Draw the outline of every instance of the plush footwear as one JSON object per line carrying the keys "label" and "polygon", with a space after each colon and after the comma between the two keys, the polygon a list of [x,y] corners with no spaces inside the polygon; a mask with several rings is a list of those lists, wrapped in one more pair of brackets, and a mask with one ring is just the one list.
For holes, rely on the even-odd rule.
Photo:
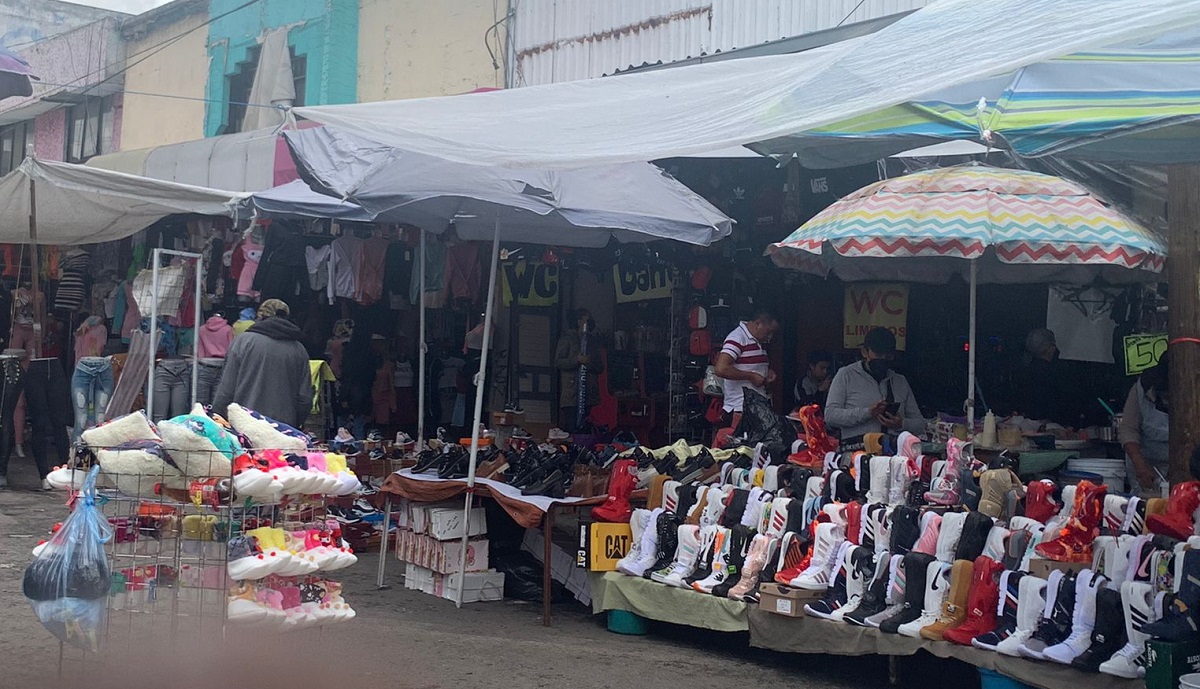
{"label": "plush footwear", "polygon": [[714,586],[723,582],[728,573],[728,567],[731,545],[731,530],[718,527],[713,541],[711,566],[707,576],[691,583],[693,590],[702,593],[711,593]]}
{"label": "plush footwear", "polygon": [[931,511],[924,513],[921,517],[921,524],[920,537],[912,549],[915,552],[936,556],[938,543],[940,539],[940,529],[943,520],[942,516]]}
{"label": "plush footwear", "polygon": [[1098,673],[1100,665],[1109,660],[1127,643],[1128,639],[1122,607],[1121,595],[1119,589],[1103,588],[1096,591],[1096,612],[1090,647],[1072,661],[1071,665],[1077,669],[1087,672]]}
{"label": "plush footwear", "polygon": [[949,587],[948,593],[944,597],[940,613],[935,622],[918,630],[920,637],[935,641],[942,640],[946,631],[959,625],[966,621],[968,610],[967,606],[973,575],[974,562],[966,560],[957,560],[951,565]]}
{"label": "plush footwear", "polygon": [[1027,575],[1023,571],[1003,570],[1000,574],[997,590],[997,602],[992,614],[995,623],[991,629],[971,640],[971,645],[977,648],[995,651],[998,645],[1010,637],[1016,630],[1020,588],[1020,581]]}
{"label": "plush footwear", "polygon": [[1076,578],[1074,573],[1065,573],[1060,570],[1051,573],[1048,580],[1046,600],[1036,631],[1020,648],[1020,654],[1025,657],[1042,660],[1045,649],[1055,645],[1066,639],[1070,634],[1073,615]]}
{"label": "plush footwear", "polygon": [[830,523],[822,523],[817,525],[814,542],[812,559],[807,569],[790,582],[790,586],[811,590],[822,590],[829,586],[833,574],[838,564],[836,556],[841,544],[845,540],[843,527]]}
{"label": "plush footwear", "polygon": [[831,619],[833,614],[844,606],[847,602],[847,580],[850,567],[849,560],[849,552],[856,547],[845,540],[839,548],[836,558],[839,564],[822,598],[804,606],[806,614],[823,619]]}
{"label": "plush footwear", "polygon": [[904,567],[904,555],[892,555],[888,562],[887,588],[884,600],[885,606],[881,611],[868,616],[864,620],[865,626],[879,628],[883,622],[900,614],[904,610],[905,591],[906,585]]}
{"label": "plush footwear", "polygon": [[245,532],[245,536],[254,538],[266,563],[266,574],[279,574],[290,570],[293,557],[288,550],[286,538],[282,529],[267,527],[262,527]]}
{"label": "plush footwear", "polygon": [[944,604],[949,593],[951,565],[936,560],[927,565],[927,569],[923,605],[920,615],[915,619],[898,627],[897,632],[901,635],[919,639],[922,629],[935,623],[942,613]]}
{"label": "plush footwear", "polygon": [[[56,468],[47,474],[45,481],[54,489],[80,491],[87,476],[87,471],[83,469],[75,468],[68,466],[55,467]],[[7,484],[3,476],[0,479],[5,481],[0,487]]]}
{"label": "plush footwear", "polygon": [[1009,656],[1018,657],[1022,655],[1020,650],[1036,631],[1046,606],[1046,597],[1049,587],[1047,580],[1025,573],[1019,580],[1019,600],[1016,615],[1016,623],[1010,635],[998,642],[995,648],[996,652]]}
{"label": "plush footwear", "polygon": [[943,640],[970,647],[975,638],[994,631],[997,625],[997,609],[999,593],[999,578],[1003,569],[1000,563],[986,556],[980,556],[973,563],[971,580],[968,591],[965,616],[962,622],[942,632]]}
{"label": "plush footwear", "polygon": [[933,556],[923,553],[911,552],[904,556],[903,564],[904,580],[904,597],[903,608],[894,616],[880,622],[879,628],[882,633],[897,634],[902,626],[912,623],[922,616],[930,576],[940,574],[940,565]]}
{"label": "plush footwear", "polygon": [[236,581],[261,579],[270,573],[270,568],[261,549],[253,536],[237,536],[228,541],[227,570],[231,580]]}
{"label": "plush footwear", "polygon": [[957,547],[962,536],[968,513],[958,512],[947,512],[942,518],[939,530],[937,542],[935,549],[935,557],[941,561],[948,564],[954,561]]}
{"label": "plush footwear", "polygon": [[236,624],[245,624],[252,625],[260,623],[268,617],[269,613],[257,600],[255,594],[255,589],[253,585],[243,581],[231,585],[228,593],[226,615],[229,622]]}
{"label": "plush footwear", "polygon": [[1092,543],[1099,534],[1099,527],[1103,514],[1103,503],[1107,488],[1104,484],[1096,485],[1089,481],[1083,480],[1075,488],[1074,506],[1068,520],[1058,533],[1057,537],[1052,540],[1038,544],[1035,548],[1036,553],[1045,558],[1061,562],[1092,562]]}
{"label": "plush footwear", "polygon": [[1060,505],[1054,500],[1055,484],[1047,479],[1030,482],[1026,488],[1026,495],[1024,509],[1024,516],[1044,524],[1059,511]]}
{"label": "plush footwear", "polygon": [[1096,613],[1096,595],[1098,590],[1106,585],[1107,579],[1086,569],[1080,572],[1076,580],[1075,601],[1072,617],[1071,634],[1063,641],[1044,650],[1043,657],[1047,660],[1064,664],[1070,664],[1091,647]]}
{"label": "plush footwear", "polygon": [[597,521],[620,523],[629,521],[632,510],[629,500],[636,481],[634,474],[637,464],[635,460],[624,459],[614,462],[607,491],[607,497],[605,503],[592,509],[592,518]]}
{"label": "plush footwear", "polygon": [[[633,512],[630,522],[632,535],[630,548],[624,557],[619,560],[616,567],[617,571],[632,576],[641,576],[645,568],[638,569],[639,563],[647,559],[643,550],[647,543],[646,532],[654,532],[654,519],[658,516],[649,510],[638,509]],[[654,542],[652,537],[648,545],[653,546]]]}
{"label": "plush footwear", "polygon": [[1176,594],[1173,601],[1161,619],[1144,626],[1142,631],[1152,637],[1175,642],[1194,638],[1200,630],[1200,550],[1188,550],[1175,556],[1181,559],[1181,570],[1182,576],[1176,579]]}
{"label": "plush footwear", "polygon": [[1163,535],[1182,540],[1192,536],[1194,530],[1193,515],[1200,506],[1200,481],[1190,481],[1177,484],[1171,488],[1165,514],[1149,514],[1146,519],[1146,526],[1151,533]]}
{"label": "plush footwear", "polygon": [[1126,581],[1121,585],[1121,597],[1127,640],[1126,644],[1108,660],[1100,663],[1099,672],[1129,679],[1137,679],[1145,676],[1145,648],[1150,635],[1144,632],[1144,627],[1155,620],[1158,616],[1154,605],[1155,593],[1153,586],[1146,582]]}

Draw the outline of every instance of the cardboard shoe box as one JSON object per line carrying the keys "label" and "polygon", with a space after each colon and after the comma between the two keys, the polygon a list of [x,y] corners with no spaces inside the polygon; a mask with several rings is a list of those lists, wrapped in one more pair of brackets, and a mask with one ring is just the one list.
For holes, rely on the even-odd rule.
{"label": "cardboard shoe box", "polygon": [[576,566],[591,571],[600,572],[615,571],[618,561],[627,554],[632,545],[632,534],[630,525],[626,523],[593,522],[580,524],[578,550]]}
{"label": "cardboard shoe box", "polygon": [[818,599],[825,591],[800,589],[774,583],[760,584],[760,595],[759,610],[788,617],[804,617],[804,605]]}
{"label": "cardboard shoe box", "polygon": [[1044,579],[1048,578],[1051,573],[1055,571],[1062,571],[1065,573],[1078,573],[1087,568],[1091,567],[1090,561],[1074,563],[1060,562],[1037,557],[1030,559],[1029,572],[1035,576]]}
{"label": "cardboard shoe box", "polygon": [[455,539],[461,539],[465,527],[470,537],[485,535],[487,531],[485,510],[481,507],[475,507],[470,512],[468,523],[464,527],[462,507],[453,508],[435,509],[429,511],[428,534],[439,541]]}

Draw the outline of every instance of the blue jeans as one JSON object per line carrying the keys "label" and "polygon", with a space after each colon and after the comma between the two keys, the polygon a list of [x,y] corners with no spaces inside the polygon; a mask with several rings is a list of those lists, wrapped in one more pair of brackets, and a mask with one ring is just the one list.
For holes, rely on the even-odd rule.
{"label": "blue jeans", "polygon": [[77,443],[83,431],[105,420],[105,414],[114,386],[113,366],[107,357],[83,357],[78,362],[71,380],[71,394],[75,417],[72,440]]}

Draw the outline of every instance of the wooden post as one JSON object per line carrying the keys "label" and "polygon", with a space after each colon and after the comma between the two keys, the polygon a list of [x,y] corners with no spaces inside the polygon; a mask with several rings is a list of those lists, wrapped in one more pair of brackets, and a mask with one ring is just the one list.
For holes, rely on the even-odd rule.
{"label": "wooden post", "polygon": [[30,178],[30,205],[29,222],[32,301],[31,305],[34,313],[34,336],[30,358],[39,358],[41,353],[41,340],[43,332],[43,315],[41,309],[42,302],[39,301],[40,287],[40,275],[39,254],[37,240],[37,208],[36,181]]}
{"label": "wooden post", "polygon": [[[1168,245],[1169,319],[1169,338],[1200,338],[1200,166],[1174,166],[1169,169],[1168,199],[1169,232]],[[1200,443],[1200,345],[1186,341],[1171,346],[1170,399],[1170,462],[1168,478],[1172,484],[1190,479],[1188,466],[1191,453]]]}

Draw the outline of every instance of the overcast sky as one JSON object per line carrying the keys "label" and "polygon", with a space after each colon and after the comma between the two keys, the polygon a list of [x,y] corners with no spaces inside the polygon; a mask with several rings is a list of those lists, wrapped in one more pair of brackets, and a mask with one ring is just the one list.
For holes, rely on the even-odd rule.
{"label": "overcast sky", "polygon": [[136,14],[167,3],[171,0],[71,0],[76,3],[86,5]]}

